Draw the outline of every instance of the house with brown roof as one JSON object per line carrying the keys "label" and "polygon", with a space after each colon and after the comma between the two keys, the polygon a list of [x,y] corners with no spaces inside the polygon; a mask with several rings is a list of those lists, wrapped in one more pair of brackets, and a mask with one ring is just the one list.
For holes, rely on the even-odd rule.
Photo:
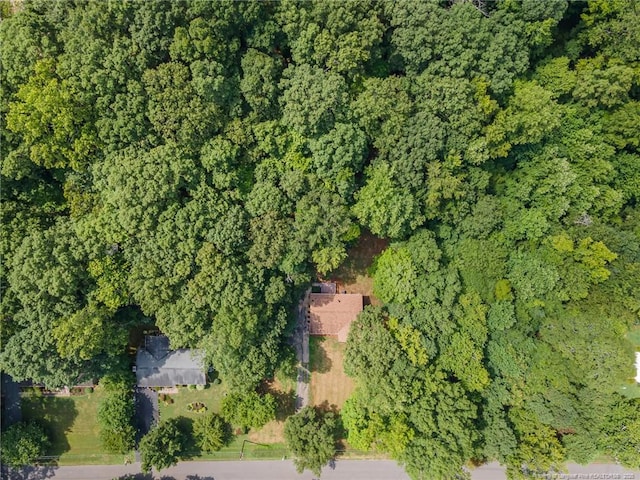
{"label": "house with brown roof", "polygon": [[307,311],[307,319],[310,335],[331,336],[336,336],[339,342],[345,342],[352,322],[363,309],[363,296],[358,294],[312,293],[309,296],[309,303]]}

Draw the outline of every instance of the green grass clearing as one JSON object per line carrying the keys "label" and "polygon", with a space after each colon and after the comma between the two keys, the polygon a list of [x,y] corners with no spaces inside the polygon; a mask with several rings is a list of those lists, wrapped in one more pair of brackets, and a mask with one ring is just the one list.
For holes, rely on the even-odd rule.
{"label": "green grass clearing", "polygon": [[84,394],[79,396],[63,397],[23,396],[21,403],[24,420],[35,420],[42,424],[49,432],[52,444],[46,455],[59,458],[53,459],[60,465],[111,464],[120,464],[124,462],[125,456],[120,454],[111,454],[103,450],[99,436],[99,426],[97,422],[97,414],[98,406],[104,394],[100,387],[96,387],[93,393]]}
{"label": "green grass clearing", "polygon": [[640,326],[635,326],[628,332],[627,336],[628,340],[634,345],[637,351],[640,351]]}
{"label": "green grass clearing", "polygon": [[636,384],[629,384],[622,386],[619,391],[623,395],[628,398],[640,398],[640,385]]}
{"label": "green grass clearing", "polygon": [[194,419],[204,414],[187,410],[189,404],[199,402],[204,404],[209,412],[219,413],[222,400],[226,392],[226,388],[221,384],[216,385],[208,385],[206,389],[202,390],[191,390],[185,387],[179,387],[177,394],[167,394],[168,402],[162,402],[162,394],[159,394],[159,410],[160,420],[183,416],[189,418]]}
{"label": "green grass clearing", "polygon": [[[210,385],[204,390],[190,390],[184,387],[179,387],[178,392],[167,396],[174,401],[172,403],[164,402],[159,399],[159,411],[161,420],[166,420],[172,418],[180,418],[181,428],[187,432],[193,432],[193,421],[200,416],[210,412],[220,413],[221,403],[226,393],[226,389],[222,383],[218,385]],[[244,459],[280,459],[287,454],[286,446],[281,442],[272,443],[263,440],[264,436],[260,436],[261,430],[252,431],[248,434],[233,435],[229,444],[224,446],[220,451],[212,453],[201,453],[195,444],[191,442],[184,453],[184,459],[213,460],[229,460],[240,459],[241,451]],[[188,404],[197,402],[203,403],[207,408],[206,413],[196,413],[187,409]],[[274,421],[264,427],[274,428],[271,424],[279,423]],[[269,435],[269,437],[280,438],[277,436]]]}
{"label": "green grass clearing", "polygon": [[373,295],[373,279],[370,271],[375,258],[377,256],[389,246],[389,240],[379,238],[364,230],[356,243],[348,250],[348,256],[343,263],[327,277],[332,280],[337,282],[338,291],[347,291],[347,293],[359,293],[363,295],[365,305],[370,304],[376,305],[380,304],[379,300]]}

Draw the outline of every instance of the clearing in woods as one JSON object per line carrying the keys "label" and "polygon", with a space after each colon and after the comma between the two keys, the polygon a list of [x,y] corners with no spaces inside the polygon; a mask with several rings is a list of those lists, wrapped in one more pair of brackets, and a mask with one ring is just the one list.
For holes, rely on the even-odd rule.
{"label": "clearing in woods", "polygon": [[371,304],[376,305],[380,304],[379,300],[373,296],[373,281],[369,271],[375,257],[385,250],[389,244],[388,240],[379,238],[364,230],[357,242],[348,252],[348,256],[344,263],[337,269],[331,273],[330,278],[337,283],[338,292],[359,293],[363,295],[365,305]]}

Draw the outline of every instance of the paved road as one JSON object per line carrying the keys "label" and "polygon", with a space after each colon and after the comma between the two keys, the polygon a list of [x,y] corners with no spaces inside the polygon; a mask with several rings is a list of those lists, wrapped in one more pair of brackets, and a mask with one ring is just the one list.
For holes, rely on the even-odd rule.
{"label": "paved road", "polygon": [[[176,466],[162,471],[154,476],[148,475],[140,475],[135,478],[142,480],[160,479],[165,480],[310,480],[317,478],[308,471],[298,475],[291,460],[285,461],[230,461],[208,462],[182,462]],[[10,480],[31,480],[52,478],[58,480],[109,480],[128,474],[136,474],[141,471],[139,463],[130,465],[92,466],[80,466],[33,469],[26,469],[22,472],[13,472],[6,478]],[[333,470],[327,467],[323,470],[322,480],[408,480],[408,476],[394,461],[337,461]]]}
{"label": "paved road", "polygon": [[[291,461],[222,461],[218,462],[183,462],[154,476],[140,474],[140,464],[101,466],[48,467],[26,469],[20,472],[15,472],[3,477],[9,480],[39,480],[52,478],[59,480],[110,480],[127,474],[136,475],[137,480],[302,480],[311,480],[315,478],[310,472],[305,472],[301,475],[297,474]],[[378,460],[346,460],[336,462],[335,469],[325,468],[322,473],[322,480],[409,480],[406,474],[394,461]],[[559,474],[555,476],[541,477],[555,480],[572,479],[601,479],[640,480],[640,471],[626,470],[616,465],[594,464],[585,467],[573,464],[569,464],[569,474]],[[496,463],[491,463],[473,471],[472,480],[505,480],[504,469]]]}
{"label": "paved road", "polygon": [[[567,463],[568,473],[551,475],[539,477],[542,480],[596,480],[600,479],[615,480],[640,480],[640,470],[636,471],[622,468],[618,465],[610,464],[592,464],[585,466]],[[496,462],[492,462],[477,469],[472,472],[472,480],[505,480],[506,478],[503,468]]]}

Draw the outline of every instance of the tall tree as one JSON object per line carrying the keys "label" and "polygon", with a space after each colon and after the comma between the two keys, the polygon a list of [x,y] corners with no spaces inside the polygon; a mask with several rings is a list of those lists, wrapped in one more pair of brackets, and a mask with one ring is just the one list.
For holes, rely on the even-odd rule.
{"label": "tall tree", "polygon": [[311,470],[314,474],[319,476],[322,468],[334,457],[336,448],[336,437],[337,419],[332,412],[323,413],[308,405],[295,415],[288,418],[285,424],[285,436],[288,446],[295,455],[294,462],[297,471],[301,473],[306,469]]}

